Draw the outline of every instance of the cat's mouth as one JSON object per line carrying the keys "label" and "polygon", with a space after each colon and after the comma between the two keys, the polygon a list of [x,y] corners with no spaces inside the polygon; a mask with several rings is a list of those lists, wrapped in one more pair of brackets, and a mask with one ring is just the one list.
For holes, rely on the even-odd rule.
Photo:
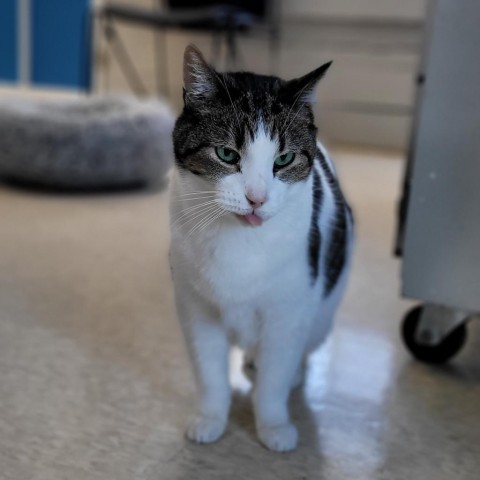
{"label": "cat's mouth", "polygon": [[263,221],[263,219],[259,216],[254,213],[249,213],[251,214],[242,215],[236,214],[237,217],[243,221],[253,226],[258,226],[262,225]]}

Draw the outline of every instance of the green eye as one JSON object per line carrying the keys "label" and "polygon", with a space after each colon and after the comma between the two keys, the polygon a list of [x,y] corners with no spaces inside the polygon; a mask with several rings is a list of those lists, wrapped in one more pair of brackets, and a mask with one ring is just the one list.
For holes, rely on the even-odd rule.
{"label": "green eye", "polygon": [[240,156],[236,151],[223,147],[216,147],[215,150],[216,154],[219,158],[221,160],[226,163],[233,164],[238,162],[240,158]]}
{"label": "green eye", "polygon": [[274,162],[274,166],[280,168],[284,167],[288,165],[294,161],[295,155],[293,152],[288,152],[284,154],[277,157]]}

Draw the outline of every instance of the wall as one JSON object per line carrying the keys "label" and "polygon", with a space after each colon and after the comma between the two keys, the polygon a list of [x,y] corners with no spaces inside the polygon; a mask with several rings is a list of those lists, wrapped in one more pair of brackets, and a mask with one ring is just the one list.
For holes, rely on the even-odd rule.
{"label": "wall", "polygon": [[320,17],[326,17],[364,19],[375,19],[379,20],[414,21],[422,20],[424,17],[426,6],[428,0],[283,0],[283,8],[286,16],[309,17],[307,18]]}
{"label": "wall", "polygon": [[[238,67],[261,73],[275,73],[288,79],[304,73],[333,58],[334,65],[322,84],[316,111],[326,137],[339,142],[401,148],[407,147],[412,115],[416,76],[421,47],[424,0],[381,0],[317,0],[284,0],[284,10],[279,61],[271,71],[266,36],[261,34],[242,37],[240,47],[243,61]],[[173,31],[161,36],[160,44],[167,47],[156,54],[154,48],[154,36],[151,30],[142,30],[133,26],[120,25],[119,30],[149,91],[154,93],[158,90],[155,84],[156,60],[160,59],[159,68],[168,79],[168,91],[163,89],[175,107],[180,108],[182,103],[181,76],[183,48],[190,42],[197,44],[209,59],[211,54],[211,38],[207,35]],[[128,90],[128,85],[115,60],[109,55],[99,54],[98,59],[104,68],[106,57],[110,59],[110,75],[105,75],[106,69],[100,68],[97,84],[102,91],[108,83],[111,90]],[[150,0],[137,0],[138,5],[152,6]],[[328,20],[322,15],[330,13]],[[377,18],[375,22],[366,21]],[[333,13],[338,14],[333,20]]]}

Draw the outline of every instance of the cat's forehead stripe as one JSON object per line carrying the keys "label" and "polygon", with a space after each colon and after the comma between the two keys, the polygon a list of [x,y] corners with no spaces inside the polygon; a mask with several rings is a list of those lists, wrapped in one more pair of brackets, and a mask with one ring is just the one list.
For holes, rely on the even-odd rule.
{"label": "cat's forehead stripe", "polygon": [[253,139],[247,146],[246,152],[248,159],[264,163],[265,162],[271,164],[271,160],[278,152],[278,143],[275,138],[272,139],[271,133],[269,131],[262,118],[260,117],[257,123],[257,127],[254,134]]}

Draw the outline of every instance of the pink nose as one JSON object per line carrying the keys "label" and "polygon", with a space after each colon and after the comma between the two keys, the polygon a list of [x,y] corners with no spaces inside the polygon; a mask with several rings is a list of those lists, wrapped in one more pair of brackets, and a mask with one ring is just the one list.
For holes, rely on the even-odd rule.
{"label": "pink nose", "polygon": [[245,194],[245,196],[250,205],[255,209],[260,207],[265,203],[266,199],[266,195],[262,194],[258,195],[256,195],[250,192],[251,193]]}

